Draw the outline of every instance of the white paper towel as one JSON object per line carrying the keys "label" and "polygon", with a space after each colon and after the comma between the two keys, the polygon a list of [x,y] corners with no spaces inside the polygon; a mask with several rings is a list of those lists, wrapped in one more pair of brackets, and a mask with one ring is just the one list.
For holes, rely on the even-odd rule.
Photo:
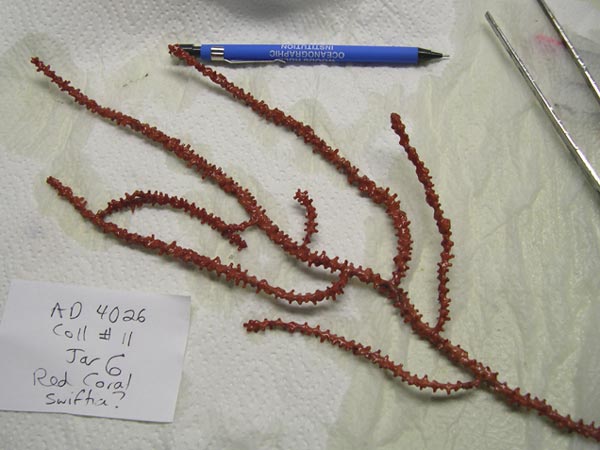
{"label": "white paper towel", "polygon": [[[559,432],[533,414],[514,411],[484,390],[450,398],[419,392],[396,381],[369,364],[314,340],[279,332],[247,335],[241,324],[250,318],[277,318],[314,323],[379,349],[414,372],[444,380],[465,377],[410,332],[390,306],[366,287],[353,283],[339,302],[312,308],[291,308],[230,286],[173,262],[120,245],[89,226],[44,183],[48,175],[58,176],[99,209],[110,199],[141,187],[183,196],[232,221],[245,218],[238,206],[155,146],[84,112],[34,71],[28,59],[35,54],[98,101],[153,124],[188,143],[251,190],[280,226],[295,237],[303,233],[303,212],[292,199],[297,188],[309,190],[320,217],[314,247],[389,274],[395,240],[383,213],[346,186],[345,181],[291,134],[263,122],[189,68],[174,64],[165,47],[172,42],[308,42],[423,46],[450,54],[451,58],[422,68],[302,66],[222,67],[222,71],[238,85],[305,122],[377,182],[397,192],[411,220],[415,242],[410,274],[404,285],[427,318],[435,317],[435,270],[439,241],[421,190],[388,122],[393,110],[404,117],[413,142],[433,174],[443,207],[453,224],[456,257],[451,274],[452,316],[446,335],[500,373],[503,380],[545,398],[562,412],[591,421],[600,419],[598,265],[600,258],[600,204],[482,18],[488,8],[520,51],[596,166],[600,167],[598,109],[564,51],[549,38],[556,37],[535,1],[442,2],[343,1],[243,0],[157,2],[141,0],[131,5],[85,0],[77,3],[40,1],[2,3],[0,50],[0,113],[2,293],[2,306],[13,277],[122,289],[192,295],[192,321],[175,423],[162,425],[44,414],[0,413],[0,447],[14,449],[53,448],[296,448],[300,449],[399,448],[593,448],[594,442]],[[257,232],[246,233],[250,248],[239,254],[210,230],[163,210],[121,215],[120,222],[237,263],[283,287],[307,291],[326,283],[280,253]],[[600,6],[595,0],[550,3],[599,78]]]}

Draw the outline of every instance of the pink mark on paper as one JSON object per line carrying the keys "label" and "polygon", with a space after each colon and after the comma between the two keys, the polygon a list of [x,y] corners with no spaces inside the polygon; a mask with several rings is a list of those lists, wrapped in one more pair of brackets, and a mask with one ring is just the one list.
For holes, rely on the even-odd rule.
{"label": "pink mark on paper", "polygon": [[562,41],[556,38],[543,34],[537,34],[535,37],[535,41],[540,44],[542,44],[545,46],[550,46],[550,48],[555,47],[564,47],[564,45]]}

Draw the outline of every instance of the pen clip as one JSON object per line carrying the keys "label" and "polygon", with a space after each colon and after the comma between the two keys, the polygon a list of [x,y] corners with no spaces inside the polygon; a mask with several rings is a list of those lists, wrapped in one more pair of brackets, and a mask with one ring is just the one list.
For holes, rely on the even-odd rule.
{"label": "pen clip", "polygon": [[211,61],[222,61],[226,62],[230,64],[236,64],[259,63],[280,63],[285,64],[285,61],[281,59],[253,60],[233,60],[225,58],[225,49],[222,47],[215,46],[210,48],[210,53]]}
{"label": "pen clip", "polygon": [[222,61],[226,62],[230,64],[245,64],[249,63],[256,64],[254,63],[263,64],[278,63],[285,64],[286,62],[287,61],[281,59],[265,60],[231,60],[223,58],[223,59],[219,60]]}

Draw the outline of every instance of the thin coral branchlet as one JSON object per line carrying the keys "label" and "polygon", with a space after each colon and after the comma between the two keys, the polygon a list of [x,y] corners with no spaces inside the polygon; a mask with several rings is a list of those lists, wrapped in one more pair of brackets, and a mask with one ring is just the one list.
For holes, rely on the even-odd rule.
{"label": "thin coral branchlet", "polygon": [[[416,172],[417,178],[424,188],[426,202],[433,211],[433,217],[440,235],[442,249],[437,271],[439,309],[435,323],[430,325],[410,300],[409,295],[400,285],[408,270],[412,252],[412,239],[409,227],[410,223],[395,194],[379,186],[319,137],[311,127],[255,98],[229,81],[221,74],[203,65],[176,45],[169,47],[170,53],[198,71],[268,122],[285,127],[305,142],[313,151],[346,177],[348,183],[382,209],[389,218],[396,240],[396,253],[393,258],[394,268],[388,277],[323,251],[317,252],[310,248],[311,239],[317,231],[317,212],[307,191],[298,190],[294,198],[304,207],[306,219],[302,241],[297,241],[284,232],[272,221],[253,195],[223,171],[199,155],[187,145],[152,126],[125,114],[98,104],[55,73],[52,69],[37,58],[32,58],[32,63],[58,87],[86,109],[120,126],[128,128],[159,144],[206,180],[214,183],[226,194],[234,197],[248,215],[247,221],[230,225],[217,216],[184,199],[159,192],[135,192],[109,202],[106,208],[95,213],[88,208],[86,200],[74,194],[72,189],[53,177],[47,179],[48,184],[74,207],[82,217],[123,243],[147,249],[224,277],[228,282],[290,302],[317,304],[325,300],[334,300],[343,293],[346,285],[353,278],[371,287],[390,302],[415,334],[471,377],[468,381],[442,382],[411,374],[401,365],[369,347],[315,326],[278,320],[250,321],[244,325],[248,331],[256,332],[274,329],[316,337],[371,362],[407,383],[420,389],[441,390],[449,394],[461,390],[482,388],[525,410],[534,410],[557,427],[600,441],[600,427],[561,414],[544,400],[510,387],[489,367],[471,357],[466,350],[443,336],[444,325],[450,320],[448,274],[453,256],[450,221],[445,217],[429,171],[411,145],[403,123],[397,114],[391,114],[391,125]],[[182,247],[175,242],[167,243],[152,235],[146,236],[131,232],[107,220],[110,215],[118,211],[152,206],[167,207],[182,211],[219,232],[222,237],[241,249],[248,247],[240,234],[253,227],[262,231],[270,241],[290,256],[307,265],[330,271],[336,278],[327,286],[309,293],[301,294],[283,289],[253,275],[239,265],[223,264],[219,258],[204,256],[191,249]]]}
{"label": "thin coral branchlet", "polygon": [[311,238],[313,234],[317,233],[317,227],[318,223],[316,222],[317,214],[315,207],[313,206],[313,202],[309,195],[307,191],[303,191],[297,190],[294,198],[305,208],[306,214],[306,221],[304,230],[305,232],[305,236],[301,245],[306,246],[311,242]]}
{"label": "thin coral branchlet", "polygon": [[285,322],[280,319],[274,320],[266,319],[262,321],[251,320],[244,324],[247,331],[252,332],[264,331],[268,329],[281,329],[291,333],[298,332],[307,336],[313,336],[317,338],[322,342],[326,341],[342,349],[364,358],[381,368],[390,372],[394,377],[398,377],[411,386],[416,386],[421,390],[426,389],[430,389],[434,392],[442,390],[449,394],[456,391],[470,389],[478,387],[480,383],[478,379],[466,382],[459,381],[454,383],[446,382],[439,382],[435,380],[429,380],[427,375],[421,377],[412,374],[405,369],[402,364],[396,364],[386,355],[382,356],[380,350],[372,351],[371,348],[355,341],[349,341],[343,337],[330,332],[330,330],[321,330],[320,326],[311,327],[307,323],[301,324],[294,322]]}

